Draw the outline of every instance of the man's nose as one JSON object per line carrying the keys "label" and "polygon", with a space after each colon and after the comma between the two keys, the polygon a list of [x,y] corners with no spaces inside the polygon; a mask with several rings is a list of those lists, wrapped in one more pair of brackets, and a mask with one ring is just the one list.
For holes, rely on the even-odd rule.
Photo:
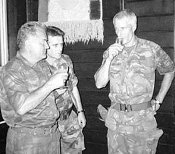
{"label": "man's nose", "polygon": [[119,29],[117,34],[120,39],[121,35],[122,31],[120,30]]}
{"label": "man's nose", "polygon": [[49,49],[50,47],[48,43],[49,42],[45,42],[45,45],[46,49]]}
{"label": "man's nose", "polygon": [[121,36],[121,30],[116,30],[116,34],[118,38],[119,37]]}

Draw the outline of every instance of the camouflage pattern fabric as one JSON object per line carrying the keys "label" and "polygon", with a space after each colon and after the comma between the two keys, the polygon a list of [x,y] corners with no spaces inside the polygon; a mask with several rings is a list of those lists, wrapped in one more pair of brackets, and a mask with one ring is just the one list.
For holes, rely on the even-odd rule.
{"label": "camouflage pattern fabric", "polygon": [[82,128],[80,127],[78,122],[77,115],[72,109],[74,96],[72,92],[73,87],[77,85],[78,81],[78,80],[74,73],[73,69],[73,65],[71,60],[68,55],[62,54],[62,57],[55,62],[56,63],[55,66],[56,66],[55,70],[59,71],[67,71],[68,69],[69,77],[69,78],[66,84],[67,88],[67,91],[58,97],[57,96],[56,103],[57,107],[60,113],[60,116],[58,124],[59,124],[59,129],[61,133],[61,153],[64,154],[81,154],[83,149],[85,149],[84,142],[84,137],[82,132]]}
{"label": "camouflage pattern fabric", "polygon": [[[106,117],[102,114],[105,120],[105,124],[108,128],[108,132],[107,136],[108,142],[108,154],[154,154],[156,151],[157,144],[160,137],[163,133],[163,131],[157,128],[157,123],[154,117],[156,113],[150,108],[144,110],[127,112],[123,111],[118,111],[112,108],[116,103],[127,104],[138,104],[150,101],[153,93],[155,80],[155,69],[162,75],[168,72],[174,71],[174,65],[169,57],[160,47],[160,46],[152,42],[143,39],[137,38],[137,42],[134,46],[126,48],[126,47],[113,59],[110,65],[109,73],[110,85],[110,90],[109,97],[111,101],[111,106],[108,110]],[[103,55],[104,60],[109,56],[106,50]],[[101,112],[105,113],[103,108]]]}
{"label": "camouflage pattern fabric", "polygon": [[[46,129],[50,128],[54,126],[57,127],[56,122],[59,116],[59,113],[55,104],[54,96],[52,93],[44,100],[34,109],[29,111],[23,115],[16,114],[16,109],[21,105],[26,97],[33,91],[44,84],[48,80],[50,73],[48,65],[45,63],[37,64],[33,65],[26,60],[19,52],[7,65],[3,66],[0,76],[0,86],[1,94],[0,92],[1,111],[3,118],[8,125],[9,126],[7,135],[6,140],[6,154],[22,154],[26,153],[39,154],[60,154],[60,149],[59,145],[60,133],[57,129],[53,133],[49,131],[47,135],[44,133]],[[37,129],[43,130],[40,132],[36,132],[35,134],[29,133]],[[23,132],[25,128],[31,131]],[[13,129],[18,130],[17,132]]]}

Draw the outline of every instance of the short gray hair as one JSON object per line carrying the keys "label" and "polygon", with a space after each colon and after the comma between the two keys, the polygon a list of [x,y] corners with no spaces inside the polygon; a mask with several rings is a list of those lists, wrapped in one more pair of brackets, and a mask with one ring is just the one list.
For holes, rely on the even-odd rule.
{"label": "short gray hair", "polygon": [[137,18],[134,12],[128,9],[125,9],[121,11],[116,14],[113,18],[113,23],[115,26],[115,21],[118,20],[122,19],[123,18],[127,18],[129,23],[133,26],[136,26],[137,22]]}
{"label": "short gray hair", "polygon": [[22,25],[19,30],[17,36],[17,47],[18,49],[22,48],[29,35],[33,35],[33,36],[37,35],[37,32],[40,31],[45,31],[46,33],[46,26],[43,24],[37,21],[31,21],[29,22],[28,22]]}

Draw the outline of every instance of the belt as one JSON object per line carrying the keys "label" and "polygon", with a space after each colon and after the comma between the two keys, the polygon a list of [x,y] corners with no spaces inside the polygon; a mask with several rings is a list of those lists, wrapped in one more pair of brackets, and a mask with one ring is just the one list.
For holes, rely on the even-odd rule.
{"label": "belt", "polygon": [[133,105],[127,104],[116,103],[111,107],[114,109],[118,110],[119,111],[123,111],[127,112],[132,111],[136,111],[145,110],[151,107],[152,106],[150,101],[148,102],[146,102],[138,104],[131,104]]}
{"label": "belt", "polygon": [[11,129],[18,133],[24,133],[32,135],[48,135],[53,133],[57,131],[58,126],[55,124],[54,126],[50,127],[45,127],[47,128],[42,127],[38,127],[37,129],[37,127],[35,128],[21,127],[10,127],[10,129]]}

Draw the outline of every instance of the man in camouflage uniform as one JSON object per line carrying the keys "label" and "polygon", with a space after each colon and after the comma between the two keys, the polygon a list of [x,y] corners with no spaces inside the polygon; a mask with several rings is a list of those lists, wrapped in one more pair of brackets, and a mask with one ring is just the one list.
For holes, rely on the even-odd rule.
{"label": "man in camouflage uniform", "polygon": [[[77,86],[78,80],[74,73],[73,66],[73,64],[69,56],[65,54],[63,54],[62,55],[64,39],[63,41],[64,32],[59,29],[59,28],[52,26],[48,26],[46,31],[48,36],[48,43],[50,47],[47,51],[47,58],[42,62],[46,61],[48,64],[50,68],[51,74],[53,74],[56,72],[65,72],[69,74],[69,76],[66,83],[66,86],[61,89],[57,89],[55,92],[55,97],[57,94],[56,101],[57,107],[60,113],[59,122],[58,122],[61,135],[61,154],[81,154],[84,149],[85,149],[84,144],[84,136],[82,132],[82,131],[86,124],[86,121],[79,93]],[[76,114],[73,110],[73,104],[78,112]]]}
{"label": "man in camouflage uniform", "polygon": [[[154,116],[159,108],[170,86],[174,76],[174,67],[173,63],[167,54],[162,50],[160,46],[153,42],[143,39],[138,38],[135,34],[135,32],[137,25],[137,19],[135,14],[129,10],[123,10],[114,16],[113,22],[117,36],[116,42],[112,45],[104,52],[102,64],[95,74],[95,79],[97,88],[105,87],[110,80],[110,90],[109,97],[111,101],[111,105],[107,112],[100,104],[98,109],[105,121],[105,124],[108,128],[107,138],[108,140],[108,154],[154,154],[156,151],[157,143],[163,131],[157,128],[157,123]],[[156,97],[152,99],[154,89],[155,77],[155,69],[162,75],[164,75],[160,90]]]}
{"label": "man in camouflage uniform", "polygon": [[18,49],[16,56],[11,59],[1,70],[0,77],[0,100],[1,110],[2,116],[5,121],[9,127],[7,134],[6,141],[6,154],[60,154],[60,139],[60,133],[57,128],[57,121],[60,116],[55,103],[55,98],[53,92],[55,89],[59,89],[65,86],[65,82],[68,77],[68,72],[57,72],[51,75],[48,65],[42,63],[42,65],[38,65],[38,62],[45,58],[46,58],[46,51],[49,47],[47,41],[46,26],[41,23],[33,21],[35,22],[28,22],[22,25],[18,31],[17,40],[17,45]]}

